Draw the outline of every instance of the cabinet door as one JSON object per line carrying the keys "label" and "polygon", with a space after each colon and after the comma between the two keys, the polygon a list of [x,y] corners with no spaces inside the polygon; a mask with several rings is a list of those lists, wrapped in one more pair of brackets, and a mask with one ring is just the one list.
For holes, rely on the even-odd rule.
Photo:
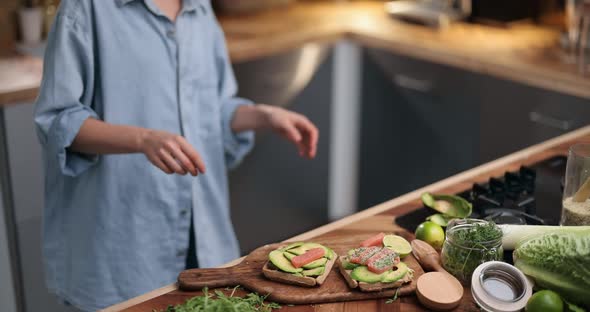
{"label": "cabinet door", "polygon": [[480,96],[481,110],[481,134],[480,157],[481,161],[489,161],[524,148],[563,134],[586,125],[590,123],[590,100],[580,98],[530,87],[518,83],[486,77],[481,79],[483,83]]}
{"label": "cabinet door", "polygon": [[448,67],[420,61],[378,50],[368,50],[364,65],[364,75],[362,112],[360,206],[365,208],[449,176],[474,166],[476,162],[478,131],[478,112],[477,95],[469,85],[471,80],[470,74],[452,69]]}

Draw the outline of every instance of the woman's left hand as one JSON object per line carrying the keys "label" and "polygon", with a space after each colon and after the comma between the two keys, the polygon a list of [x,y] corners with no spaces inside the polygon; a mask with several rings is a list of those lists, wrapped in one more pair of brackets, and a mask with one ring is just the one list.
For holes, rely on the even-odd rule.
{"label": "woman's left hand", "polygon": [[249,130],[270,129],[294,143],[297,147],[300,155],[311,159],[315,157],[317,150],[317,144],[319,136],[319,132],[316,126],[306,117],[302,115],[279,107],[261,104],[255,105],[244,105],[239,107],[234,115],[231,126],[234,132],[239,132]]}
{"label": "woman's left hand", "polygon": [[319,137],[319,132],[316,126],[306,117],[302,115],[279,107],[264,105],[258,105],[266,117],[267,126],[275,132],[281,135],[296,145],[300,155],[311,159],[315,157],[317,150],[317,144]]}

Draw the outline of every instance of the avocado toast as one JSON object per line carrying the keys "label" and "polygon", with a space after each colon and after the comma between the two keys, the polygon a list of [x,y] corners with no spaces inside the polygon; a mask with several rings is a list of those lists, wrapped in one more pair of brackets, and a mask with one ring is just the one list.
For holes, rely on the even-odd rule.
{"label": "avocado toast", "polygon": [[370,292],[393,288],[398,288],[413,280],[414,271],[408,267],[405,263],[400,262],[400,258],[408,255],[411,251],[411,247],[407,241],[399,236],[391,235],[385,235],[381,233],[376,236],[372,237],[361,243],[361,247],[350,250],[347,255],[338,257],[337,264],[340,272],[346,280],[349,288],[358,288],[362,291]]}
{"label": "avocado toast", "polygon": [[338,257],[332,249],[316,243],[310,243],[298,242],[276,249],[269,254],[269,259],[263,268],[263,273],[266,278],[275,281],[299,286],[312,287],[320,285],[325,281]]}

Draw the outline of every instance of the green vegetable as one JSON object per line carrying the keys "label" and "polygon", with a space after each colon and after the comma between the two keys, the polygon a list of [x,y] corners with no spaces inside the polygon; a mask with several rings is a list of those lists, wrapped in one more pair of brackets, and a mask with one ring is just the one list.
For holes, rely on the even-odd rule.
{"label": "green vegetable", "polygon": [[452,220],[456,218],[442,214],[435,214],[426,218],[426,220],[431,221],[441,226],[442,227],[446,227],[449,223]]}
{"label": "green vegetable", "polygon": [[444,244],[441,256],[443,266],[447,271],[458,279],[465,285],[470,284],[472,274],[477,267],[481,264],[488,261],[501,261],[503,258],[503,250],[501,246],[502,231],[493,222],[479,221],[465,221],[470,223],[466,223],[454,226],[447,231],[447,239]]}
{"label": "green vegetable", "polygon": [[565,311],[570,312],[586,312],[586,310],[585,309],[571,303],[567,301],[564,301],[565,305]]}
{"label": "green vegetable", "polygon": [[502,245],[505,250],[512,250],[516,247],[518,243],[530,238],[539,236],[545,234],[558,232],[562,233],[585,232],[590,231],[590,226],[555,226],[533,225],[499,225],[503,232],[503,240]]}
{"label": "green vegetable", "polygon": [[298,273],[304,270],[302,269],[304,268],[295,268],[292,264],[285,256],[283,251],[279,250],[273,250],[269,255],[269,259],[272,264],[282,271],[289,273]]}
{"label": "green vegetable", "polygon": [[590,230],[585,231],[555,232],[528,239],[518,245],[513,254],[515,266],[527,275],[535,280],[535,285],[541,288],[553,290],[570,302],[589,308],[590,304],[589,290],[590,286]]}
{"label": "green vegetable", "polygon": [[396,291],[393,297],[385,301],[387,302],[384,303],[389,304],[390,304],[394,302],[398,299],[399,295],[399,292],[401,288],[400,286]]}
{"label": "green vegetable", "polygon": [[203,296],[194,297],[186,301],[185,303],[174,306],[169,306],[163,311],[168,312],[212,312],[223,311],[246,312],[269,312],[275,309],[280,309],[280,305],[276,303],[266,303],[264,302],[267,296],[260,296],[255,293],[250,293],[243,297],[234,297],[234,295],[239,286],[235,286],[229,296],[220,291],[215,291],[215,295],[209,293],[207,288],[203,288]]}
{"label": "green vegetable", "polygon": [[484,222],[480,223],[476,223],[469,227],[459,228],[453,232],[453,239],[454,243],[455,243],[468,248],[470,247],[473,248],[484,247],[483,243],[497,240],[502,238],[502,232],[496,224],[492,222]]}
{"label": "green vegetable", "polygon": [[437,195],[428,193],[424,193],[421,197],[424,204],[425,205],[432,208],[437,211],[450,217],[461,218],[465,218],[472,214],[472,204],[465,199],[461,197],[452,195]]}
{"label": "green vegetable", "polygon": [[302,267],[305,269],[312,269],[325,266],[328,261],[328,259],[326,258],[321,258],[319,259],[314,261],[307,264]]}

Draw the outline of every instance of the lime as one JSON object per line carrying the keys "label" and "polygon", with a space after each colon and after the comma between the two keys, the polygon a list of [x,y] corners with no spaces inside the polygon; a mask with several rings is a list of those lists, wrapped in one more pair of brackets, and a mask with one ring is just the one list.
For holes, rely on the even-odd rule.
{"label": "lime", "polygon": [[412,252],[412,248],[409,242],[402,237],[401,236],[393,235],[386,235],[383,239],[383,245],[394,251],[401,256],[399,257],[402,258],[406,256]]}
{"label": "lime", "polygon": [[550,290],[543,290],[535,293],[528,301],[526,307],[526,312],[562,312],[564,304],[560,296],[556,293]]}
{"label": "lime", "polygon": [[430,221],[426,221],[418,226],[415,232],[416,238],[422,240],[426,242],[432,246],[438,249],[442,247],[445,237],[444,231],[441,226],[435,223]]}

